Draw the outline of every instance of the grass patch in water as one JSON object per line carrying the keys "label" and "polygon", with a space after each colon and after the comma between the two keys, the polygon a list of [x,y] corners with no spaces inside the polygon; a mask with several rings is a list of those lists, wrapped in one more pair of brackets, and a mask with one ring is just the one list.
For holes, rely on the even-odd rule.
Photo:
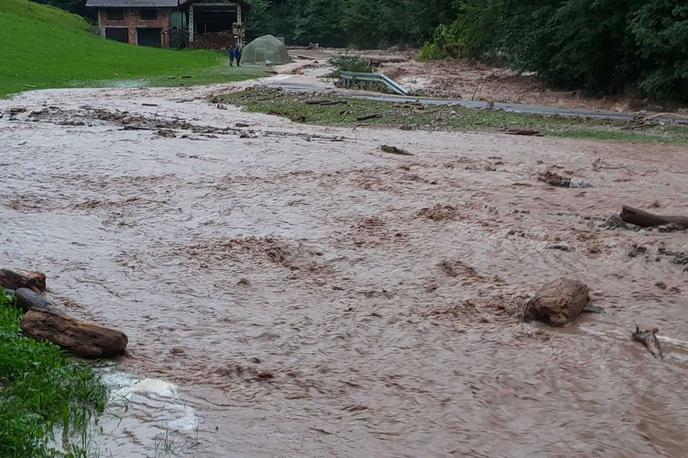
{"label": "grass patch in water", "polygon": [[[22,313],[0,287],[0,456],[4,458],[49,457],[87,457],[89,426],[93,417],[103,412],[107,398],[107,390],[93,370],[84,364],[69,360],[59,347],[47,342],[39,342],[21,335],[20,324]],[[56,431],[60,437],[55,437]]]}
{"label": "grass patch in water", "polygon": [[[611,141],[640,142],[658,142],[684,144],[688,143],[688,128],[682,127],[654,125],[631,122],[600,120],[555,116],[546,116],[472,109],[455,106],[426,106],[409,103],[396,103],[332,96],[326,97],[256,88],[221,96],[218,101],[243,106],[249,111],[277,115],[300,123],[335,126],[364,126],[391,127],[409,130],[490,131],[501,131],[509,129],[533,129],[545,136]],[[332,104],[313,104],[305,103],[325,100]],[[362,119],[374,115],[372,119]]]}

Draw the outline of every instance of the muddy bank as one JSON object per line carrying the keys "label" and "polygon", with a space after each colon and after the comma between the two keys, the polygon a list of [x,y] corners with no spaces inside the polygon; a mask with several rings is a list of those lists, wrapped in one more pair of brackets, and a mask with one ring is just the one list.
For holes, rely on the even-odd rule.
{"label": "muddy bank", "polygon": [[[43,91],[0,102],[0,111],[24,109],[0,120],[2,259],[46,271],[58,295],[85,306],[70,311],[74,316],[115,325],[129,334],[131,355],[122,367],[144,378],[159,378],[175,383],[199,419],[194,431],[180,431],[179,453],[198,456],[338,455],[343,456],[457,456],[686,455],[685,405],[688,326],[685,310],[687,273],[669,257],[627,256],[634,245],[685,253],[688,234],[604,228],[605,219],[627,204],[663,213],[688,214],[682,195],[688,163],[685,148],[655,145],[614,144],[481,134],[312,127],[207,103],[204,89],[166,90]],[[576,326],[559,331],[518,323],[518,303],[546,281],[573,274],[591,287],[595,304],[606,308],[606,315],[586,316]],[[665,361],[656,360],[629,339],[635,321],[656,326],[674,342],[663,346]],[[538,180],[538,175],[551,167],[591,184],[587,189],[555,188]],[[117,442],[154,456],[154,449],[135,428]],[[380,152],[380,145],[393,145],[411,153],[412,157]],[[158,135],[160,128],[172,130],[174,136]]]}

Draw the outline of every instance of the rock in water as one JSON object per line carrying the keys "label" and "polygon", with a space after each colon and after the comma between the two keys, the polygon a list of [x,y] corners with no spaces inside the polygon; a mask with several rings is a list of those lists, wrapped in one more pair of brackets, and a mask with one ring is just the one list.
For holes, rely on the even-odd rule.
{"label": "rock in water", "polygon": [[21,288],[29,288],[33,290],[42,292],[46,291],[46,277],[44,273],[28,271],[20,269],[10,269],[4,268],[0,270],[0,286],[7,289],[15,290]]}
{"label": "rock in water", "polygon": [[27,312],[21,320],[21,330],[28,336],[38,340],[50,341],[77,356],[85,358],[104,358],[118,356],[124,353],[128,342],[127,336],[121,332],[96,325],[82,322],[44,310],[34,310]]}
{"label": "rock in water", "polygon": [[582,312],[589,302],[589,287],[580,281],[565,278],[561,278],[547,284],[535,294],[533,298],[528,301],[524,314],[525,321],[535,320],[544,322],[557,327],[562,327],[574,321]]}
{"label": "rock in water", "polygon": [[636,330],[632,335],[632,339],[637,342],[642,343],[646,347],[653,357],[657,358],[664,359],[659,339],[657,338],[657,334],[660,329],[654,328],[646,330],[642,330],[636,325]]}
{"label": "rock in water", "polygon": [[52,304],[43,297],[32,290],[27,288],[20,288],[14,292],[17,302],[24,312],[26,312],[32,309],[41,310],[48,310],[52,309]]}

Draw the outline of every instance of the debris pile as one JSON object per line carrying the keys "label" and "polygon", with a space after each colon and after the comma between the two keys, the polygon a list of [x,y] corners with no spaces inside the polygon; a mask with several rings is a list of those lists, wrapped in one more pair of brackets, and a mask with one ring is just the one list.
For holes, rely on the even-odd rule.
{"label": "debris pile", "polygon": [[229,32],[208,32],[195,37],[191,47],[198,49],[208,49],[223,50],[235,46],[236,42],[234,36]]}
{"label": "debris pile", "polygon": [[587,183],[580,178],[576,177],[569,177],[561,175],[557,173],[550,169],[538,175],[538,180],[548,184],[555,187],[572,188],[588,188],[592,186]]}

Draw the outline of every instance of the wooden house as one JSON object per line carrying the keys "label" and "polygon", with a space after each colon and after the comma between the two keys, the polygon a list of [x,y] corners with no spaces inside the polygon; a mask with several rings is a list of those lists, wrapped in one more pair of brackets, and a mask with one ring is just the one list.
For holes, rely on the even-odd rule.
{"label": "wooden house", "polygon": [[86,6],[97,9],[98,31],[102,37],[134,45],[160,47],[184,47],[189,46],[214,48],[223,48],[236,45],[243,46],[245,31],[244,25],[251,6],[243,0],[87,0]]}

